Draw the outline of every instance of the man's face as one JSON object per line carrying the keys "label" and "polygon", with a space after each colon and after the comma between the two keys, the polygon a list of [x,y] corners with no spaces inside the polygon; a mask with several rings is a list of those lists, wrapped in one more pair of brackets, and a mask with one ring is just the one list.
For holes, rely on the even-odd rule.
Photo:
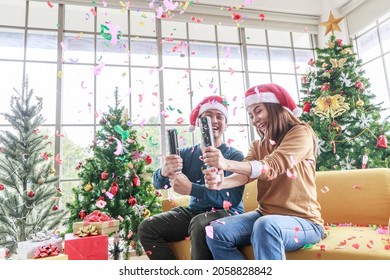
{"label": "man's face", "polygon": [[216,109],[209,109],[204,112],[199,116],[202,117],[210,117],[213,132],[214,140],[221,140],[226,129],[226,118],[222,112]]}

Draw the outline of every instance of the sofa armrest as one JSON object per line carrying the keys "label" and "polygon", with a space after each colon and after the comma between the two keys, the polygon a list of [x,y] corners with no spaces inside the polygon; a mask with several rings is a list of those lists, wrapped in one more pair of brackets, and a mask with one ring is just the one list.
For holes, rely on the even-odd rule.
{"label": "sofa armrest", "polygon": [[190,196],[188,195],[181,195],[183,196],[179,196],[163,199],[162,202],[162,211],[165,212],[170,211],[172,208],[180,206],[184,206],[184,207],[188,206],[188,205],[190,201]]}

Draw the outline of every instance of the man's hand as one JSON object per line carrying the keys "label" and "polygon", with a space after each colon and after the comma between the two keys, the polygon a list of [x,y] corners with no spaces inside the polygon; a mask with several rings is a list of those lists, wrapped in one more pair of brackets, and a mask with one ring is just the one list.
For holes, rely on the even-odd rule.
{"label": "man's hand", "polygon": [[170,183],[176,193],[183,195],[189,195],[191,192],[192,188],[192,184],[190,180],[182,173],[176,173],[169,177]]}
{"label": "man's hand", "polygon": [[168,155],[170,156],[166,156],[162,167],[161,170],[161,175],[164,177],[169,177],[175,174],[175,172],[181,171],[181,170],[183,167],[183,162],[182,158],[178,155]]}
{"label": "man's hand", "polygon": [[227,161],[222,154],[220,150],[214,147],[210,146],[205,148],[203,155],[203,160],[205,165],[214,167],[220,170],[226,170],[227,168]]}

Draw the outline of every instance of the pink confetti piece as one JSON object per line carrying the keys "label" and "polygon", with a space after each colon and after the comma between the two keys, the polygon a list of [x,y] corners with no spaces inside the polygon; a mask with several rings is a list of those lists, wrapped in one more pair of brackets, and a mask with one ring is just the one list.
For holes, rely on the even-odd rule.
{"label": "pink confetti piece", "polygon": [[90,10],[92,14],[96,17],[97,16],[96,12],[94,8],[91,8]]}
{"label": "pink confetti piece", "polygon": [[130,231],[127,236],[128,239],[130,239],[133,234],[133,231]]}
{"label": "pink confetti piece", "polygon": [[118,217],[118,221],[119,220],[122,222],[124,220],[122,216],[118,215],[117,219]]}
{"label": "pink confetti piece", "polygon": [[105,192],[104,194],[110,199],[111,199],[115,196],[113,194],[109,192]]}
{"label": "pink confetti piece", "polygon": [[213,239],[213,227],[211,226],[206,226],[205,229],[207,237],[210,237],[208,238]]}
{"label": "pink confetti piece", "polygon": [[98,64],[95,68],[94,66],[94,74],[95,76],[100,75],[101,71],[105,65],[105,64],[104,62],[100,62],[99,65]]}
{"label": "pink confetti piece", "polygon": [[355,185],[351,188],[356,189],[361,189],[360,186],[356,185]]}
{"label": "pink confetti piece", "polygon": [[120,140],[115,137],[112,138],[116,141],[117,146],[115,151],[114,152],[115,156],[116,154],[117,156],[122,154],[123,152],[123,146]]}
{"label": "pink confetti piece", "polygon": [[49,8],[53,8],[53,4],[49,1],[47,1],[47,6],[48,4]]}
{"label": "pink confetti piece", "polygon": [[59,166],[60,165],[61,165],[63,161],[60,159],[60,154],[58,154],[55,156],[55,160]]}
{"label": "pink confetti piece", "polygon": [[148,255],[152,255],[152,251],[148,250],[144,252]]}
{"label": "pink confetti piece", "polygon": [[294,240],[296,244],[297,243],[299,242],[298,236],[294,236]]}
{"label": "pink confetti piece", "polygon": [[297,177],[297,172],[295,169],[292,173],[290,170],[291,169],[288,169],[286,174],[289,178],[294,179],[298,178]]}
{"label": "pink confetti piece", "polygon": [[271,145],[276,145],[276,141],[275,141],[271,139],[269,141]]}
{"label": "pink confetti piece", "polygon": [[261,13],[260,15],[259,13],[259,17],[261,21],[264,21],[265,19],[265,15]]}
{"label": "pink confetti piece", "polygon": [[356,243],[355,243],[351,246],[354,247],[352,248],[359,249],[360,245]]}
{"label": "pink confetti piece", "polygon": [[235,141],[232,139],[228,139],[226,143],[227,145],[227,147],[231,147],[231,143]]}
{"label": "pink confetti piece", "polygon": [[225,210],[229,210],[232,205],[229,201],[224,200],[223,203],[223,207]]}
{"label": "pink confetti piece", "polygon": [[59,137],[64,137],[64,134],[60,134],[58,130],[56,130],[56,136]]}
{"label": "pink confetti piece", "polygon": [[291,165],[292,167],[296,165],[296,162],[295,158],[291,155],[290,154],[290,159]]}
{"label": "pink confetti piece", "polygon": [[186,236],[185,239],[186,240],[190,240],[190,236]]}
{"label": "pink confetti piece", "polygon": [[170,10],[171,11],[176,9],[178,5],[178,2],[173,3],[171,0],[164,0],[163,3],[166,8],[166,10]]}
{"label": "pink confetti piece", "polygon": [[324,193],[325,193],[329,192],[329,188],[327,186],[323,186],[325,187],[321,188],[321,192]]}

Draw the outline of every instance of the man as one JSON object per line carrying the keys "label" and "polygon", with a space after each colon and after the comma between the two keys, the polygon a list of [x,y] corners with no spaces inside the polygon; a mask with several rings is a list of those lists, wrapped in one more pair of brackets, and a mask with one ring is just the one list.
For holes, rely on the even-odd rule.
{"label": "man", "polygon": [[[170,155],[166,157],[162,167],[154,172],[153,183],[156,189],[161,189],[172,186],[176,193],[191,196],[188,207],[177,207],[168,212],[161,213],[143,221],[140,225],[138,231],[139,239],[150,260],[174,260],[175,256],[168,245],[169,242],[184,240],[189,236],[191,241],[191,259],[201,260],[213,259],[205,238],[205,228],[211,221],[228,216],[243,213],[244,211],[242,200],[244,186],[220,191],[208,189],[205,185],[202,171],[204,167],[201,144],[180,149],[180,155]],[[223,143],[223,134],[226,128],[228,113],[226,102],[219,96],[209,96],[204,99],[195,107],[190,116],[190,132],[194,131],[200,117],[210,117],[212,126],[214,142],[215,147],[219,149],[225,158],[231,160],[242,161],[244,157],[241,152]],[[224,173],[225,177],[230,175],[229,171]]]}

